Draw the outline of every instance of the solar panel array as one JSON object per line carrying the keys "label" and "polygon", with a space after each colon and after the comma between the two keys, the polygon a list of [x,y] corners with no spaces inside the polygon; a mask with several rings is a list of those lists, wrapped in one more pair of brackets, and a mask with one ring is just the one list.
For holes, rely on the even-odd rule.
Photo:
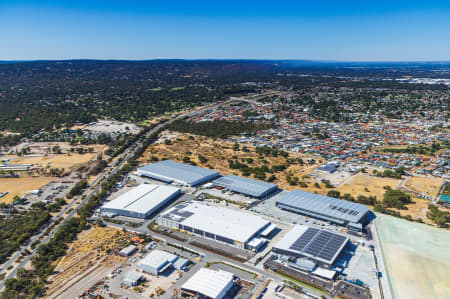
{"label": "solar panel array", "polygon": [[347,238],[343,236],[326,231],[313,228],[309,228],[288,248],[296,251],[306,255],[321,259],[327,261],[331,263],[334,257],[347,240]]}

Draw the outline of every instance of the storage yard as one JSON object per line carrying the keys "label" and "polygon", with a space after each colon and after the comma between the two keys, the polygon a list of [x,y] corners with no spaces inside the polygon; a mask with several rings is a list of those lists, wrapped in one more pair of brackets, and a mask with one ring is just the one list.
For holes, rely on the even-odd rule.
{"label": "storage yard", "polygon": [[92,229],[81,233],[76,241],[71,244],[66,255],[56,265],[56,269],[57,273],[49,278],[48,290],[46,294],[53,297],[63,294],[68,289],[83,280],[83,284],[74,291],[72,287],[71,294],[78,297],[86,287],[86,285],[93,284],[127,259],[110,253],[118,253],[121,248],[130,241],[132,234],[118,229],[107,227],[104,228],[96,227]]}
{"label": "storage yard", "polygon": [[36,190],[53,181],[58,178],[52,177],[21,177],[19,178],[0,178],[0,192],[9,192],[8,194],[0,198],[0,202],[9,203],[13,201],[14,196],[20,196],[18,197],[24,196],[30,193],[34,190]]}
{"label": "storage yard", "polygon": [[399,299],[422,298],[450,298],[450,282],[448,278],[450,274],[450,232],[445,230],[434,228],[427,225],[411,222],[385,215],[377,215],[375,222],[382,249],[390,283],[394,297]]}

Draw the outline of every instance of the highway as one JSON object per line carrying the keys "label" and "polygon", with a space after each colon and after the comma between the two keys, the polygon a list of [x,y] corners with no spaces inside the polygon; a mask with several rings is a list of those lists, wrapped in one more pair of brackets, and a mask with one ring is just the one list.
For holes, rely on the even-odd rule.
{"label": "highway", "polygon": [[[85,195],[86,195],[79,205],[74,208],[65,218],[65,220],[60,223],[51,231],[49,235],[45,237],[40,244],[45,244],[53,237],[59,226],[67,220],[76,215],[77,210],[81,207],[94,195],[99,192],[103,181],[107,181],[108,179],[119,171],[142,145],[142,141],[152,134],[172,123],[177,120],[196,115],[208,109],[214,108],[237,100],[235,99],[231,99],[229,100],[209,105],[199,109],[182,113],[166,122],[157,125],[146,133],[147,134],[128,147],[123,153],[94,180],[86,190],[65,207],[45,225],[38,234],[30,238],[29,244],[41,238],[45,232],[47,228],[51,226],[57,219],[61,217],[81,199]],[[29,246],[22,246],[19,251],[13,254],[2,267],[2,270],[12,266],[15,268],[0,282],[0,292],[3,288],[7,279],[15,277],[18,269],[25,267],[29,263],[31,259],[37,252],[38,246],[34,249],[21,262],[17,263],[16,262],[22,254]]]}

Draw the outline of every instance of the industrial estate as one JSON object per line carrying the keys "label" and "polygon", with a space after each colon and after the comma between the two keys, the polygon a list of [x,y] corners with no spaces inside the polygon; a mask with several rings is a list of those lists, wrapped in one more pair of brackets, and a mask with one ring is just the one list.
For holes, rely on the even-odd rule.
{"label": "industrial estate", "polygon": [[[345,298],[362,299],[419,298],[450,298],[449,270],[450,176],[449,86],[433,84],[436,80],[416,81],[412,76],[417,69],[386,68],[404,78],[391,77],[372,69],[373,73],[344,68],[338,72],[332,67],[314,71],[257,62],[194,62],[163,62],[159,64],[101,63],[106,80],[95,84],[83,82],[99,66],[85,62],[63,65],[65,70],[75,68],[82,74],[80,91],[92,85],[102,87],[82,94],[74,93],[62,98],[81,115],[72,121],[44,126],[38,122],[32,133],[21,130],[21,116],[4,128],[0,126],[0,229],[0,298],[267,298]],[[14,70],[0,64],[0,74],[39,73],[48,81],[47,70],[38,65],[29,70],[19,63]],[[5,89],[0,83],[0,95],[15,96],[16,84]],[[137,94],[143,102],[132,107],[124,103]],[[100,94],[114,94],[104,106]],[[445,67],[429,76],[450,74]],[[254,75],[232,71],[237,65]],[[112,82],[107,92],[100,91],[108,80]],[[422,282],[408,287],[414,277]],[[416,108],[407,110],[405,101]],[[141,86],[129,89],[129,82]],[[91,100],[102,106],[90,106]],[[141,70],[152,70],[152,75]]]}

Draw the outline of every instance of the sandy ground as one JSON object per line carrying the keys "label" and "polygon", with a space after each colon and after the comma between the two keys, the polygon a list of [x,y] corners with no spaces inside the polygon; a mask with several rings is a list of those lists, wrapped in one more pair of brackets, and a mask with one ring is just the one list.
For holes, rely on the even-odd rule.
{"label": "sandy ground", "polygon": [[441,179],[434,178],[418,177],[410,177],[407,181],[405,185],[408,188],[412,190],[416,191],[420,193],[426,192],[428,194],[432,196],[437,196],[441,186],[443,184],[443,180]]}
{"label": "sandy ground", "polygon": [[[374,194],[379,202],[383,199],[383,195],[385,191],[384,186],[389,186],[394,189],[397,187],[401,180],[392,179],[388,178],[381,178],[372,176],[365,174],[360,173],[355,175],[348,181],[337,188],[337,190],[341,192],[341,194],[349,193],[355,198],[359,195],[369,196]],[[364,189],[366,188],[370,191],[368,192]]]}
{"label": "sandy ground", "polygon": [[434,228],[427,225],[411,222],[385,215],[377,215],[376,224],[379,235],[385,261],[391,286],[395,298],[403,299],[426,298],[450,298],[450,232],[445,230]]}
{"label": "sandy ground", "polygon": [[[235,155],[241,163],[241,159],[245,159],[249,158],[253,159],[253,163],[243,162],[252,167],[259,167],[263,165],[272,166],[286,163],[286,159],[281,156],[276,157],[266,156],[267,165],[260,161],[254,147],[247,146],[250,152],[242,152],[242,148],[238,151],[233,150],[233,143],[197,136],[192,140],[185,134],[179,135],[175,134],[163,133],[164,139],[166,139],[170,136],[174,137],[171,145],[166,145],[164,142],[151,145],[146,151],[140,161],[144,164],[151,162],[151,157],[154,156],[160,159],[165,158],[182,162],[184,157],[187,156],[199,166],[207,168],[212,168],[219,171],[224,175],[231,174],[241,175],[240,170],[230,169],[228,161]],[[310,172],[316,166],[312,167],[308,165],[291,165],[288,169],[274,174],[277,178],[274,182],[281,188],[288,190],[299,189],[299,186],[290,186],[286,180],[286,173],[291,172],[302,181],[302,177]],[[205,157],[209,160],[202,165],[198,158],[199,154]],[[291,153],[289,157],[294,158],[301,157]],[[321,190],[310,186],[314,191]],[[304,161],[310,157],[302,157]],[[267,178],[271,174],[266,174]],[[306,190],[309,188],[301,188]]]}
{"label": "sandy ground", "polygon": [[[66,287],[70,280],[70,289],[72,285],[77,286],[76,293],[84,289],[89,287],[104,276],[110,270],[126,260],[126,258],[121,258],[117,256],[118,251],[124,247],[130,241],[132,234],[121,230],[109,227],[95,227],[87,231],[80,233],[77,240],[71,244],[65,256],[58,262],[55,271],[59,272],[49,278],[48,290],[45,295],[52,297],[57,296],[63,292],[73,292]],[[103,272],[98,278],[96,272]]]}
{"label": "sandy ground", "polygon": [[33,189],[34,190],[38,189],[52,181],[58,179],[54,177],[23,177],[19,178],[0,178],[0,192],[8,192],[10,193],[0,199],[0,202],[10,203],[15,195],[19,196],[23,196],[30,193]]}
{"label": "sandy ground", "polygon": [[96,158],[98,153],[87,153],[83,154],[71,153],[66,154],[51,154],[47,156],[37,157],[27,157],[7,156],[12,159],[8,163],[15,164],[33,164],[43,168],[50,166],[52,168],[64,168],[66,171],[86,163]]}
{"label": "sandy ground", "polygon": [[8,153],[12,151],[13,152],[20,151],[24,148],[29,148],[30,150],[29,154],[44,154],[50,152],[56,145],[60,147],[63,153],[69,152],[71,148],[82,148],[86,149],[90,148],[94,148],[94,152],[98,152],[104,149],[106,145],[72,145],[67,142],[32,142],[28,143],[22,143],[17,145],[13,147],[10,147]]}

